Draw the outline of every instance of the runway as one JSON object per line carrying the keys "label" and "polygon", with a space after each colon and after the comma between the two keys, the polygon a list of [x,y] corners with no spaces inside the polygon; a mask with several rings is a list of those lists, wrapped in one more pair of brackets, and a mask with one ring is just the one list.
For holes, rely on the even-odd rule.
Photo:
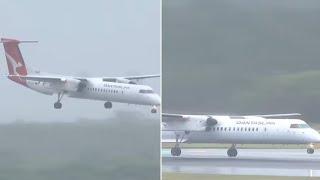
{"label": "runway", "polygon": [[307,154],[306,149],[238,149],[238,156],[234,158],[229,158],[226,154],[227,149],[182,149],[182,153],[180,157],[172,157],[170,153],[170,149],[162,149],[162,161],[163,159],[162,168],[163,172],[176,172],[185,173],[208,174],[218,174],[241,175],[261,175],[284,176],[307,176],[320,177],[320,152],[316,150],[314,154]]}

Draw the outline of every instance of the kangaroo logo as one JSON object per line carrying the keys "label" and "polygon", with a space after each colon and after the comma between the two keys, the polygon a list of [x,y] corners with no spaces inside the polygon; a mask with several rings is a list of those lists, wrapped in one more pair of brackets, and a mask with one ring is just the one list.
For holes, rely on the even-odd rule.
{"label": "kangaroo logo", "polygon": [[16,62],[14,58],[7,53],[6,52],[6,56],[10,63],[13,69],[14,76],[15,75],[20,75],[18,71],[18,67],[19,68],[23,66],[20,62]]}

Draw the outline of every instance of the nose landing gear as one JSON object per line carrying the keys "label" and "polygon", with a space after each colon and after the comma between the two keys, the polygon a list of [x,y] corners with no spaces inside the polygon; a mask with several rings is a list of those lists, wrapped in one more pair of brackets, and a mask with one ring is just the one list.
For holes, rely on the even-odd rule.
{"label": "nose landing gear", "polygon": [[309,144],[307,148],[307,153],[309,154],[313,154],[314,152],[314,145],[313,144]]}
{"label": "nose landing gear", "polygon": [[237,153],[236,145],[235,144],[231,144],[233,145],[228,149],[227,154],[229,157],[236,157],[238,152]]}
{"label": "nose landing gear", "polygon": [[104,107],[107,109],[111,109],[112,107],[112,102],[108,102],[110,101],[104,103]]}
{"label": "nose landing gear", "polygon": [[153,106],[151,110],[151,113],[157,113],[157,107],[155,106]]}

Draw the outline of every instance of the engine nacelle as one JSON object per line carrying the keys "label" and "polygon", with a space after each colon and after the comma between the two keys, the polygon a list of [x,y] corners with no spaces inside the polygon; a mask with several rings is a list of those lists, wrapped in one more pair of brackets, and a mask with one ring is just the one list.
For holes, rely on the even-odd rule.
{"label": "engine nacelle", "polygon": [[64,83],[63,90],[67,91],[71,91],[75,92],[79,91],[79,86],[80,88],[81,81],[77,79],[68,79],[64,80]]}
{"label": "engine nacelle", "polygon": [[217,120],[209,116],[206,120],[206,124],[205,131],[211,131],[212,127],[216,125],[217,124]]}
{"label": "engine nacelle", "polygon": [[128,79],[122,78],[116,78],[116,82],[120,83],[129,84],[135,84],[137,83]]}

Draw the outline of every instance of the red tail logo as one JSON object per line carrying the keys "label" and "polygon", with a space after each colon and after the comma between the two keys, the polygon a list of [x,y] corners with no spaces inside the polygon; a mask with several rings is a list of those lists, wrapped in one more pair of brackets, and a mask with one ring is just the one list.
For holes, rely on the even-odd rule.
{"label": "red tail logo", "polygon": [[[2,38],[1,41],[2,42],[4,46],[5,54],[7,62],[9,74],[9,79],[21,84],[26,85],[26,84],[25,80],[22,79],[17,76],[26,76],[27,74],[27,69],[24,62],[23,58],[18,45],[19,45],[20,41],[12,39],[6,39]],[[13,75],[18,75],[16,76],[11,76]]]}

